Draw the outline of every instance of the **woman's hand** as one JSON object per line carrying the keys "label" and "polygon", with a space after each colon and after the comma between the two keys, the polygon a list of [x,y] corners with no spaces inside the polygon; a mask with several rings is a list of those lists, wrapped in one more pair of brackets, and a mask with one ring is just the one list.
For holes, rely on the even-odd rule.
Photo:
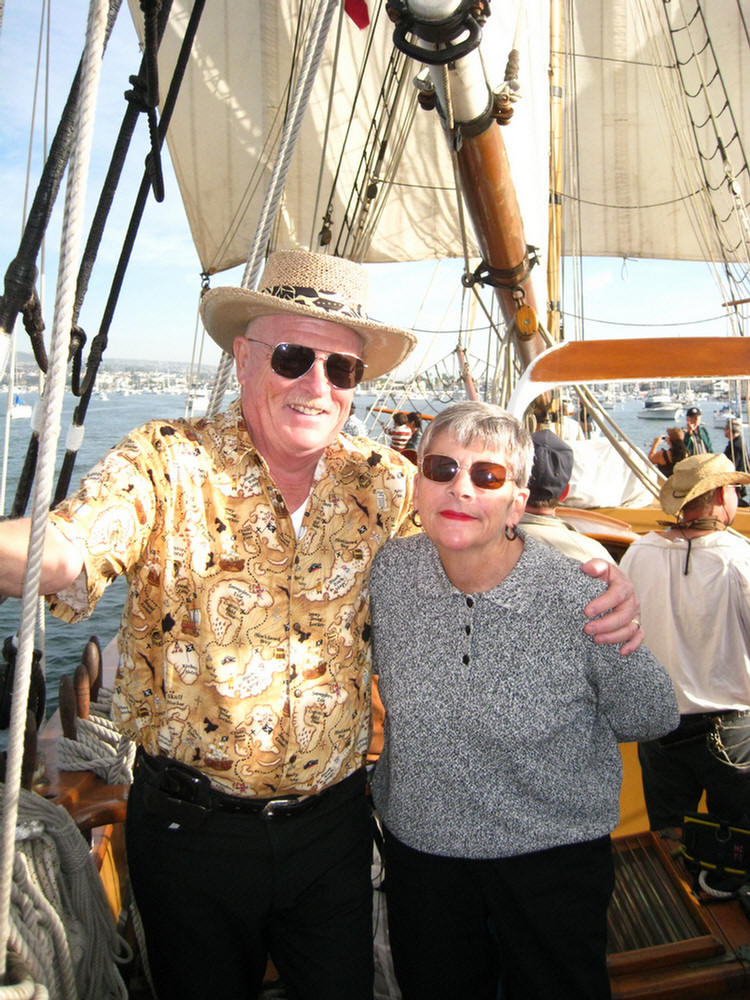
{"label": "woman's hand", "polygon": [[621,644],[620,653],[624,656],[636,651],[642,643],[644,637],[640,624],[640,605],[631,582],[617,566],[602,559],[592,559],[581,566],[582,570],[591,577],[602,579],[607,585],[607,590],[588,604],[584,610],[587,617],[592,618],[598,615],[605,616],[585,623],[584,631],[593,637],[595,642],[602,644]]}
{"label": "woman's hand", "polygon": [[647,458],[654,464],[659,465],[663,464],[664,453],[660,446],[662,441],[665,439],[660,435],[654,439],[649,453]]}

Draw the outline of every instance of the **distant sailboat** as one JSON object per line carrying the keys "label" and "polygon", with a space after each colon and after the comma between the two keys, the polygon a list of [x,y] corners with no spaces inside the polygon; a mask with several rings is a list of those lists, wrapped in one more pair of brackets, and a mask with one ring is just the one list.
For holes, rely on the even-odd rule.
{"label": "distant sailboat", "polygon": [[31,404],[25,402],[19,394],[15,394],[10,409],[10,415],[12,419],[28,419],[31,417],[33,408]]}
{"label": "distant sailboat", "polygon": [[713,410],[713,426],[719,428],[724,428],[728,420],[739,420],[740,418],[739,414],[729,405],[725,405],[719,408]]}

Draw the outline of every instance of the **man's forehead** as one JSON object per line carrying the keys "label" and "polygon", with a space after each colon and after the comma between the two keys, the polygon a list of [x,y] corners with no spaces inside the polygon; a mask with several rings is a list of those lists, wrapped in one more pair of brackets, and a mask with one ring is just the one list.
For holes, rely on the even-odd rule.
{"label": "man's forehead", "polygon": [[362,347],[362,337],[351,328],[344,325],[326,320],[286,313],[279,313],[253,319],[246,328],[246,335],[263,340],[271,346],[281,342],[292,342],[315,347],[322,350],[343,351],[361,355]]}

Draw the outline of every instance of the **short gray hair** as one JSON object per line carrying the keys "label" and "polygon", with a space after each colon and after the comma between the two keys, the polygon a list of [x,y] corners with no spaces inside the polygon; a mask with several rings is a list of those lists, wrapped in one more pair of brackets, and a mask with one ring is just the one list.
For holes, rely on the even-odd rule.
{"label": "short gray hair", "polygon": [[463,448],[479,442],[488,450],[500,452],[505,458],[514,482],[519,487],[525,487],[530,476],[534,454],[532,436],[517,419],[497,405],[476,401],[467,401],[450,405],[443,410],[425,427],[418,449],[418,459],[420,466],[424,456],[430,453],[432,441],[443,432],[450,433]]}

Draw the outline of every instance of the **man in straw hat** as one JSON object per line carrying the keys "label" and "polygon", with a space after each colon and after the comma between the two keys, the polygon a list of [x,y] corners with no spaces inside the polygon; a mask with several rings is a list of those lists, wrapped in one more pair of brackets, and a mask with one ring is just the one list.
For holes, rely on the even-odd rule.
{"label": "man in straw hat", "polygon": [[[41,586],[55,615],[72,621],[86,616],[116,574],[126,573],[130,587],[119,643],[114,712],[118,725],[140,744],[126,827],[129,871],[145,931],[150,967],[160,1000],[257,995],[269,952],[294,997],[363,1000],[372,996],[371,899],[371,831],[363,767],[370,729],[369,569],[374,555],[389,537],[412,528],[413,465],[385,446],[341,434],[359,380],[384,374],[402,362],[415,345],[412,333],[374,322],[367,315],[367,274],[359,264],[303,251],[282,251],[271,255],[257,291],[221,287],[206,293],[200,308],[209,335],[234,358],[242,394],[225,412],[207,419],[155,421],[130,433],[84,480],[80,490],[51,514]],[[629,581],[603,564],[588,567],[612,586],[586,609],[592,615],[616,609],[584,628],[600,642],[620,642],[625,654],[640,644],[636,601]],[[21,592],[28,528],[16,522],[2,529],[0,564],[5,592]]]}
{"label": "man in straw hat", "polygon": [[664,531],[648,533],[631,545],[620,566],[631,577],[642,604],[643,628],[648,645],[673,678],[682,722],[673,734],[638,747],[651,829],[680,827],[685,813],[696,811],[702,792],[706,790],[708,810],[726,821],[750,820],[750,546],[745,539],[727,531],[738,510],[737,486],[750,482],[750,474],[737,471],[725,455],[701,454],[681,460],[659,492],[663,511],[678,519]]}

